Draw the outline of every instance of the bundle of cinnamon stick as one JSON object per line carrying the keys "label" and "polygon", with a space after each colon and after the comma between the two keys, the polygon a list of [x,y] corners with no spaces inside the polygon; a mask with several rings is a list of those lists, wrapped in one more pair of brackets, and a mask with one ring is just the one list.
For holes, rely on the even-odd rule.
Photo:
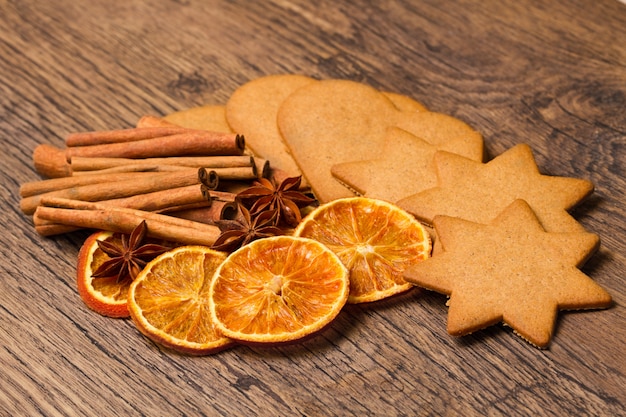
{"label": "bundle of cinnamon stick", "polygon": [[25,214],[32,215],[35,228],[41,235],[48,236],[86,228],[130,233],[143,219],[147,221],[149,235],[182,243],[212,245],[220,232],[215,224],[227,210],[232,213],[236,192],[249,186],[253,180],[270,175],[269,162],[252,156],[246,152],[244,136],[232,133],[212,132],[181,127],[156,117],[144,116],[135,127],[115,130],[72,133],[66,138],[64,150],[45,144],[37,146],[33,153],[34,167],[45,179],[23,184],[20,189],[20,207]]}

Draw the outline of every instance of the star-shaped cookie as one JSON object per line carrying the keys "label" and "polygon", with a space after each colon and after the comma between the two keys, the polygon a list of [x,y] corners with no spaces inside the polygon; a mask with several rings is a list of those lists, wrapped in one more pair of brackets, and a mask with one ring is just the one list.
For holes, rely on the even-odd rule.
{"label": "star-shaped cookie", "polygon": [[518,334],[539,348],[546,348],[550,342],[558,310],[605,308],[611,305],[611,296],[590,278],[578,269],[595,251],[599,244],[599,236],[585,232],[553,233],[545,231],[529,205],[524,200],[516,200],[487,225],[447,216],[435,216],[434,227],[445,250],[405,271],[404,278],[418,286],[449,295],[447,330],[451,335],[462,336],[500,322],[507,324]]}
{"label": "star-shaped cookie", "polygon": [[384,148],[379,159],[348,162],[333,165],[330,170],[334,177],[358,193],[367,197],[385,200],[393,203],[403,198],[436,186],[437,180],[432,158],[438,150],[445,150],[470,158],[475,158],[482,153],[482,142],[478,142],[467,136],[462,136],[449,140],[441,145],[433,145],[403,129],[392,127],[387,130],[384,140]]}
{"label": "star-shaped cookie", "polygon": [[531,206],[545,229],[550,232],[583,231],[583,228],[567,211],[591,194],[594,187],[589,180],[543,175],[539,172],[530,147],[525,144],[518,144],[485,164],[468,159],[456,154],[442,151],[437,152],[434,158],[438,181],[437,186],[400,200],[396,203],[425,223],[431,224],[436,215],[447,215],[461,218],[479,223],[487,223],[491,220],[515,199],[524,199]]}

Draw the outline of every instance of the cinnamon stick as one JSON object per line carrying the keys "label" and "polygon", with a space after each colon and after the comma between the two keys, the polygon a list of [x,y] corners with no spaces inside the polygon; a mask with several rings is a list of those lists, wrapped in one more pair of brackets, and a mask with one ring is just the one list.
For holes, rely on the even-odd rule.
{"label": "cinnamon stick", "polygon": [[[215,226],[140,210],[136,210],[68,199],[47,198],[42,201],[42,205],[37,208],[36,218],[53,224],[58,224],[80,228],[115,231],[128,234],[143,220],[147,222],[149,236],[175,242],[187,244],[212,245],[220,234],[220,230]],[[49,229],[40,229],[36,231],[49,231]]]}
{"label": "cinnamon stick", "polygon": [[221,219],[232,219],[236,216],[238,212],[236,200],[236,194],[213,190],[209,190],[205,187],[201,190],[205,201],[210,201],[210,205],[203,207],[191,207],[177,210],[173,208],[167,211],[167,214],[173,216],[190,220],[202,222],[210,224],[214,224]]}
{"label": "cinnamon stick", "polygon": [[212,205],[212,200],[206,198],[202,191],[200,184],[194,184],[189,186],[178,187],[120,198],[112,199],[101,201],[102,204],[136,209],[154,212],[168,210],[175,210],[176,207],[188,207],[192,205],[195,207],[202,206],[206,207]]}
{"label": "cinnamon stick", "polygon": [[141,176],[154,175],[148,172],[146,173],[134,173],[122,173],[111,175],[103,175],[77,176],[57,178],[47,179],[25,183],[21,185],[19,191],[21,197],[26,197],[58,190],[85,185],[111,182],[122,181],[133,181],[137,179]]}
{"label": "cinnamon stick", "polygon": [[242,155],[245,148],[245,140],[243,136],[235,134],[213,132],[197,130],[187,130],[186,132],[167,136],[121,143],[113,143],[97,145],[70,147],[66,149],[66,157],[68,161],[77,156],[88,157],[110,157],[133,158],[168,157],[190,155]]}
{"label": "cinnamon stick", "polygon": [[191,208],[169,212],[168,215],[183,219],[209,224],[217,224],[218,221],[224,219],[232,219],[237,213],[237,206],[235,202],[215,201],[210,207]]}
{"label": "cinnamon stick", "polygon": [[213,190],[206,190],[205,198],[210,199],[215,201],[234,202],[236,199],[237,195],[234,193],[229,192],[225,191]]}
{"label": "cinnamon stick", "polygon": [[242,167],[220,168],[211,168],[217,174],[220,179],[227,180],[253,180],[258,178],[257,170],[256,169],[256,164],[249,167]]}
{"label": "cinnamon stick", "polygon": [[269,160],[267,160],[259,158],[253,158],[253,160],[257,168],[258,177],[264,178],[268,178],[269,179],[271,177],[272,169],[271,165]]}
{"label": "cinnamon stick", "polygon": [[169,206],[152,212],[162,214],[172,215],[172,213],[181,211],[199,209],[207,209],[213,205],[213,201],[206,200],[201,202]]}
{"label": "cinnamon stick", "polygon": [[141,159],[106,157],[75,157],[71,158],[70,164],[72,172],[76,174],[80,171],[94,171],[129,165],[147,165],[152,166],[169,165],[201,168],[199,167],[212,168],[243,167],[251,166],[256,162],[254,157],[246,155],[236,156],[214,156],[180,157],[146,158]]}
{"label": "cinnamon stick", "polygon": [[71,176],[71,167],[67,161],[65,151],[48,144],[40,144],[33,151],[32,157],[35,169],[41,175],[51,178],[56,178]]}
{"label": "cinnamon stick", "polygon": [[250,187],[251,185],[250,181],[221,181],[218,187],[219,191],[225,192],[233,194],[237,194],[242,191]]}
{"label": "cinnamon stick", "polygon": [[[188,170],[191,168],[186,166],[166,165],[140,165],[125,165],[97,171],[83,171],[75,172],[73,176],[85,176],[97,174],[117,173],[126,172],[172,172]],[[228,180],[250,180],[257,179],[258,175],[256,169],[256,165],[244,167],[209,168],[221,179]]]}
{"label": "cinnamon stick", "polygon": [[169,166],[170,165],[164,166],[147,165],[139,164],[137,165],[123,165],[99,170],[87,171],[73,171],[71,176],[87,176],[96,175],[124,173],[141,172],[166,172],[177,171],[183,169],[183,167]]}
{"label": "cinnamon stick", "polygon": [[203,184],[206,188],[210,190],[214,190],[218,187],[219,183],[219,177],[215,171],[210,169],[204,168],[198,168],[198,176],[201,184]]}
{"label": "cinnamon stick", "polygon": [[46,220],[40,218],[38,213],[36,211],[33,215],[33,222],[37,233],[43,236],[50,236],[62,234],[69,233],[76,231],[81,230],[81,227],[69,226],[64,224],[56,223],[52,221]]}
{"label": "cinnamon stick", "polygon": [[162,126],[158,127],[150,127],[121,129],[100,131],[78,132],[69,134],[66,138],[65,143],[67,147],[78,146],[86,146],[102,144],[117,143],[162,137],[177,134],[184,133],[187,129],[176,126]]}
{"label": "cinnamon stick", "polygon": [[194,169],[187,170],[169,173],[152,173],[149,175],[140,175],[136,179],[103,183],[99,183],[73,187],[36,195],[24,198],[20,202],[20,208],[26,214],[32,214],[41,202],[42,198],[51,197],[69,198],[77,200],[90,201],[99,201],[125,197],[190,185],[199,184],[200,180],[198,171]]}

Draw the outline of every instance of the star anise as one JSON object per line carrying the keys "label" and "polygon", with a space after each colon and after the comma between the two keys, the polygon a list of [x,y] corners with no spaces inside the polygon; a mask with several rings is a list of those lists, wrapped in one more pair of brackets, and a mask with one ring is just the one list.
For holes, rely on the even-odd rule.
{"label": "star anise", "polygon": [[231,252],[257,239],[279,235],[283,234],[283,230],[276,226],[277,210],[262,211],[256,215],[252,215],[244,206],[238,203],[238,216],[233,220],[221,220],[217,222],[218,226],[222,232],[211,248],[221,251]]}
{"label": "star anise", "polygon": [[290,227],[295,227],[302,219],[301,208],[314,204],[316,200],[299,191],[301,183],[301,176],[288,178],[283,181],[277,186],[270,180],[263,178],[258,179],[253,186],[242,191],[237,195],[238,199],[247,207],[253,215],[268,210],[277,210],[277,225],[282,223]]}
{"label": "star anise", "polygon": [[98,240],[97,243],[100,249],[110,257],[91,276],[95,278],[100,278],[117,276],[117,283],[129,278],[133,281],[139,273],[148,262],[157,256],[172,248],[152,243],[142,244],[147,234],[147,226],[144,220],[138,226],[133,229],[130,235],[124,234],[121,235],[121,246],[105,240]]}

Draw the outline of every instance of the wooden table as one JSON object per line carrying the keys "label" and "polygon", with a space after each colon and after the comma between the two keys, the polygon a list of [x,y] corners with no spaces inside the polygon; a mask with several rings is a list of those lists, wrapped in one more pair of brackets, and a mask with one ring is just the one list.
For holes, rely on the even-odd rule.
{"label": "wooden table", "polygon": [[[399,1],[365,2],[277,0],[272,2],[164,0],[22,1],[0,1],[0,51],[2,258],[0,289],[0,414],[4,416],[64,415],[97,416],[294,415],[450,416],[489,415],[626,415],[625,301],[626,293],[625,163],[626,159],[626,6],[616,0]],[[74,284],[76,256],[87,231],[50,238],[40,237],[19,209],[18,188],[22,183],[39,179],[30,157],[36,144],[61,145],[69,132],[130,127],[144,114],[162,115],[201,104],[224,104],[235,88],[249,80],[274,73],[300,73],[321,79],[346,78],[411,96],[434,110],[459,117],[483,133],[490,158],[520,142],[531,144],[542,173],[591,179],[596,192],[573,213],[588,230],[600,235],[603,247],[582,269],[612,294],[616,305],[605,311],[561,313],[550,349],[536,350],[503,326],[496,326],[460,339],[447,336],[445,296],[417,291],[379,303],[347,307],[327,332],[299,345],[267,348],[236,347],[213,356],[192,359],[160,348],[140,335],[131,321],[103,318],[83,306]]]}

